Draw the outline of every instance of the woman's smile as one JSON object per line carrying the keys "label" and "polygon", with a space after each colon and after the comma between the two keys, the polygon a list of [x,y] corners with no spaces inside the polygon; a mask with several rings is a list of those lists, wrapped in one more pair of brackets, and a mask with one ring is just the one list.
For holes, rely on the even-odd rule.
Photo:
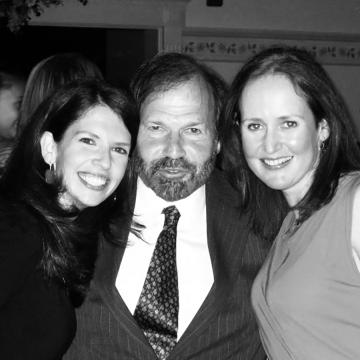
{"label": "woman's smile", "polygon": [[265,166],[269,169],[274,169],[274,170],[285,167],[285,166],[289,164],[289,163],[293,158],[293,156],[287,156],[285,157],[280,157],[272,159],[270,158],[265,158],[261,159],[261,160]]}
{"label": "woman's smile", "polygon": [[82,183],[89,188],[93,190],[104,190],[110,180],[109,177],[103,175],[95,174],[88,172],[78,172],[79,177]]}

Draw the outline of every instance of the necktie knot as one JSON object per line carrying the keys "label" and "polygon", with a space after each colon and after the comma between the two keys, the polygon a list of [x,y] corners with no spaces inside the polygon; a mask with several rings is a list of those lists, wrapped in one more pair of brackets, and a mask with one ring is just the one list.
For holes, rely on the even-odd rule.
{"label": "necktie knot", "polygon": [[164,227],[176,226],[180,217],[180,214],[176,206],[172,205],[163,209],[162,213],[165,215]]}

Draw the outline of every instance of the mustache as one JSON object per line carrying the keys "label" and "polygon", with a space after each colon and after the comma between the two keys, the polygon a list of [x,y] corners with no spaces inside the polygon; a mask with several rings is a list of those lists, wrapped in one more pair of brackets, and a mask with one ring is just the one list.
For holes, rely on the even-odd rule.
{"label": "mustache", "polygon": [[157,160],[151,163],[151,167],[152,173],[153,174],[157,173],[159,170],[164,169],[174,168],[175,169],[179,169],[191,171],[196,171],[196,166],[188,161],[184,158],[183,157],[181,158],[173,159],[169,157],[164,157],[162,158]]}

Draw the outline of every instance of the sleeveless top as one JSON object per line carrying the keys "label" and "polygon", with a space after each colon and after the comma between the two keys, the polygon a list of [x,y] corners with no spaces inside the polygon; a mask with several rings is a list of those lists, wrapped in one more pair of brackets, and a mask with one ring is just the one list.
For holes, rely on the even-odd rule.
{"label": "sleeveless top", "polygon": [[288,214],[262,268],[255,279],[252,290],[252,303],[258,320],[260,335],[265,349],[270,360],[325,360],[360,359],[360,274],[352,257],[351,234],[353,201],[356,189],[360,184],[360,172],[354,172],[341,178],[337,191],[331,202],[316,212],[308,219],[291,235],[287,231],[295,220],[293,212]]}

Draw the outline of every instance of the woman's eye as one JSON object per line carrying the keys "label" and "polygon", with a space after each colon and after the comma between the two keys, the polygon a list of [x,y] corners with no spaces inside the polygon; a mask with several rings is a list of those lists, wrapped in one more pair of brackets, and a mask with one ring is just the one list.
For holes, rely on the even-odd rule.
{"label": "woman's eye", "polygon": [[95,143],[95,141],[93,139],[89,138],[81,138],[79,141],[89,145],[94,145]]}
{"label": "woman's eye", "polygon": [[114,151],[118,153],[123,155],[127,155],[128,154],[128,150],[122,147],[116,147],[112,149],[114,150]]}
{"label": "woman's eye", "polygon": [[288,128],[292,128],[297,127],[297,122],[295,121],[285,121],[284,125]]}
{"label": "woman's eye", "polygon": [[252,131],[259,130],[261,126],[260,124],[256,123],[251,123],[247,125],[247,128]]}

